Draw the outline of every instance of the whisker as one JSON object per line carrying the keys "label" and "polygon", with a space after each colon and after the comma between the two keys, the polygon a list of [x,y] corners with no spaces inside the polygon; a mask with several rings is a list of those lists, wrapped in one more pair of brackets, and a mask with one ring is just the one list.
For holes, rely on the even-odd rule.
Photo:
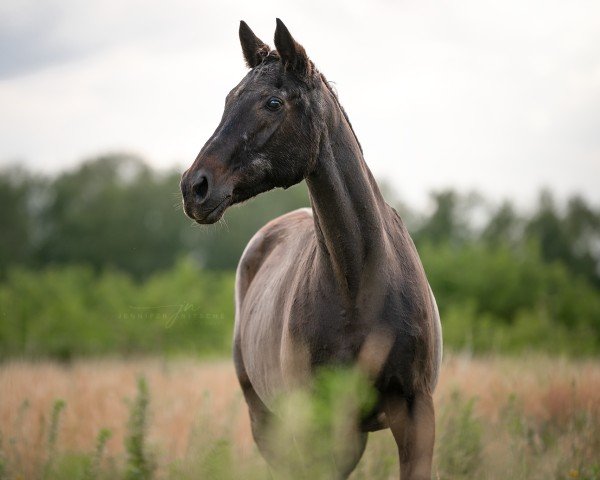
{"label": "whisker", "polygon": [[224,225],[227,230],[228,231],[229,231],[229,227],[225,218],[225,215],[223,215],[219,221],[219,222],[220,225]]}

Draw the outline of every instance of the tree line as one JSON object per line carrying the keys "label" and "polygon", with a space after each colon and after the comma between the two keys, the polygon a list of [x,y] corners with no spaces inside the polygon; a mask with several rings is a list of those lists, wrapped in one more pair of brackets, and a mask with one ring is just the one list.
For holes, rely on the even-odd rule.
{"label": "tree line", "polygon": [[[0,326],[0,356],[33,353],[56,355],[137,351],[179,349],[180,344],[194,352],[216,345],[227,345],[232,321],[233,270],[249,238],[266,222],[287,211],[310,205],[305,184],[263,194],[241,208],[231,208],[217,226],[198,226],[182,213],[179,189],[180,171],[157,171],[135,156],[113,155],[91,159],[74,168],[54,176],[46,176],[14,166],[0,170]],[[448,190],[431,193],[431,208],[426,212],[415,211],[396,199],[390,187],[383,185],[384,194],[405,220],[419,251],[442,313],[446,342],[451,346],[479,351],[519,351],[530,346],[571,353],[600,353],[600,209],[578,195],[559,203],[549,191],[540,192],[538,203],[526,211],[518,209],[508,200],[498,206],[478,194]],[[179,320],[165,333],[165,315],[130,316],[135,305],[150,309],[167,305],[192,306],[198,315],[175,315]]]}

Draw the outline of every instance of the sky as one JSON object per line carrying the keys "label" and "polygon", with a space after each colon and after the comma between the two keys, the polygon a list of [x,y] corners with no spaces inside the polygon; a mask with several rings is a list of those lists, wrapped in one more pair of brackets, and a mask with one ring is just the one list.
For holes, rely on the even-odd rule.
{"label": "sky", "polygon": [[364,148],[366,161],[376,175],[394,186],[398,197],[414,205],[425,205],[430,191],[452,187],[461,191],[476,190],[493,199],[509,199],[519,204],[532,204],[543,186],[552,189],[560,199],[578,193],[600,204],[600,1],[469,0],[460,1],[388,0],[221,1],[147,0],[2,0],[0,7],[0,166],[18,162],[38,171],[57,173],[97,154],[122,151],[140,154],[155,167],[187,169],[221,118],[225,95],[246,73],[238,38],[239,20],[244,19],[262,40],[272,45],[276,17],[280,17],[317,66],[335,86]]}

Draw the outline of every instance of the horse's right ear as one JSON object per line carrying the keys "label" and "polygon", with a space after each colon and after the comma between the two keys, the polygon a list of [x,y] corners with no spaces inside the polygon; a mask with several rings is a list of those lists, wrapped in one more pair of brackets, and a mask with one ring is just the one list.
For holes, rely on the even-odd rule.
{"label": "horse's right ear", "polygon": [[286,70],[290,70],[296,73],[302,78],[306,78],[310,76],[312,72],[312,65],[302,45],[296,42],[283,22],[278,17],[276,20],[276,28],[274,40],[276,49],[279,54],[282,63]]}
{"label": "horse's right ear", "polygon": [[249,68],[254,68],[262,62],[263,58],[267,56],[270,51],[269,46],[263,42],[257,37],[246,23],[242,20],[240,21],[239,36],[245,60]]}

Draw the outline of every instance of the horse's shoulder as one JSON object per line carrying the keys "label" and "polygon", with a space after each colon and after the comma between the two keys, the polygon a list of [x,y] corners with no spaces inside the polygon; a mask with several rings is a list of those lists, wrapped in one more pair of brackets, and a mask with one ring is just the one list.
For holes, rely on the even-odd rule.
{"label": "horse's shoulder", "polygon": [[266,224],[254,235],[248,243],[244,251],[240,260],[240,264],[246,262],[252,262],[257,256],[262,257],[274,247],[291,232],[299,233],[307,224],[307,220],[312,221],[312,210],[309,208],[301,208],[277,217]]}
{"label": "horse's shoulder", "polygon": [[296,229],[302,224],[308,220],[312,221],[313,213],[311,208],[299,208],[278,217],[272,220],[262,227],[257,233],[257,234],[262,232],[266,234],[271,234],[280,232],[281,230]]}
{"label": "horse's shoulder", "polygon": [[285,239],[290,237],[290,233],[305,229],[312,224],[312,210],[309,208],[301,208],[285,214],[272,220],[262,227],[250,240],[244,250],[239,262],[236,274],[236,291],[243,294],[259,269],[265,258]]}

